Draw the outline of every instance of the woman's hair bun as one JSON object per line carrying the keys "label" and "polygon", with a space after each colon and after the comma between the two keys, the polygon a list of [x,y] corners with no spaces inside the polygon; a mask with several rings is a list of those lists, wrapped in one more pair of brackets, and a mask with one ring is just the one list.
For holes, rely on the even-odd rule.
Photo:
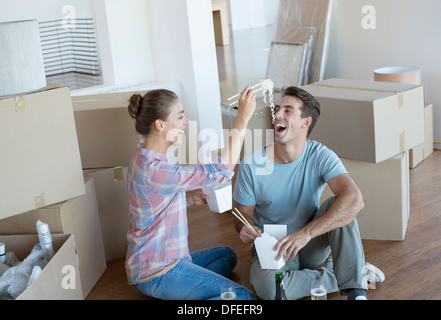
{"label": "woman's hair bun", "polygon": [[143,99],[141,95],[137,94],[134,94],[130,97],[129,102],[128,111],[131,117],[135,119],[137,119],[136,118],[140,112],[141,105],[142,99]]}

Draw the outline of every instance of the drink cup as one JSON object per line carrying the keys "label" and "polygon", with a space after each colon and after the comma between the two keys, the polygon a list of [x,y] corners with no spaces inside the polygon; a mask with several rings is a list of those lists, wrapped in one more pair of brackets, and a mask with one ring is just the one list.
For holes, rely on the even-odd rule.
{"label": "drink cup", "polygon": [[236,300],[236,295],[235,288],[231,285],[222,285],[221,290],[221,300]]}
{"label": "drink cup", "polygon": [[320,277],[317,277],[313,282],[311,288],[311,300],[327,300],[327,292],[324,286],[321,281]]}

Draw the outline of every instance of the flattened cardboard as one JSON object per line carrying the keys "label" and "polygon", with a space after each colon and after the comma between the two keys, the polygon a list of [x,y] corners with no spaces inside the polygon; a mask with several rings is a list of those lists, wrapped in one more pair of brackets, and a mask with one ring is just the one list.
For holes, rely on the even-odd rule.
{"label": "flattened cardboard", "polygon": [[293,42],[272,41],[271,46],[266,76],[267,79],[272,79],[274,86],[274,90],[278,92],[282,91],[284,87],[293,86],[300,86],[304,84],[304,81],[306,65],[308,49],[308,43],[302,42],[293,43]]}
{"label": "flattened cardboard", "polygon": [[0,99],[0,148],[1,152],[0,161],[0,218],[4,218],[21,213],[70,199],[85,193],[81,162],[69,88],[57,85],[49,85],[43,90],[22,96]]}

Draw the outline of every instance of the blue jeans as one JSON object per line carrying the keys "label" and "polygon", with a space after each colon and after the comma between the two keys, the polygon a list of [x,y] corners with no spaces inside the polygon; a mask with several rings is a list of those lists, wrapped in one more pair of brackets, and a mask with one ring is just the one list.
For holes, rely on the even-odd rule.
{"label": "blue jeans", "polygon": [[206,300],[211,299],[220,300],[220,294],[221,286],[228,283],[234,287],[236,292],[237,300],[254,300],[254,295],[248,289],[226,278],[236,266],[237,261],[237,257],[233,249],[229,247],[215,247],[191,252],[192,262],[186,260],[182,260],[174,267],[165,274],[154,278],[146,282],[135,284],[136,289],[145,295],[166,300]]}

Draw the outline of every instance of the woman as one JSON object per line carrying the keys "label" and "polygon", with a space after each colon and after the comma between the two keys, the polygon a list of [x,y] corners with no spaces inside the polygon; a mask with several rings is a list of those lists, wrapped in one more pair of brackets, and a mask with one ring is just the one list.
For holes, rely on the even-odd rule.
{"label": "woman", "polygon": [[[256,106],[255,93],[248,85],[240,95],[238,114],[227,144],[217,162],[212,164],[183,167],[167,163],[166,154],[169,146],[182,144],[182,134],[189,122],[185,116],[182,103],[173,92],[166,90],[155,90],[147,92],[143,97],[136,94],[131,97],[128,109],[130,114],[135,120],[136,131],[144,137],[144,142],[139,144],[131,161],[127,175],[130,205],[130,224],[128,234],[128,247],[126,259],[126,270],[129,283],[134,285],[143,294],[160,299],[183,300],[187,299],[192,300],[219,299],[221,287],[226,284],[234,285],[237,299],[255,299],[250,291],[226,278],[235,267],[237,259],[234,249],[227,247],[219,247],[189,252],[187,237],[188,233],[186,209],[187,204],[186,191],[198,189],[205,185],[214,185],[230,180],[235,166],[238,160],[246,128]],[[204,193],[192,194],[188,202],[198,204],[206,203]]]}

